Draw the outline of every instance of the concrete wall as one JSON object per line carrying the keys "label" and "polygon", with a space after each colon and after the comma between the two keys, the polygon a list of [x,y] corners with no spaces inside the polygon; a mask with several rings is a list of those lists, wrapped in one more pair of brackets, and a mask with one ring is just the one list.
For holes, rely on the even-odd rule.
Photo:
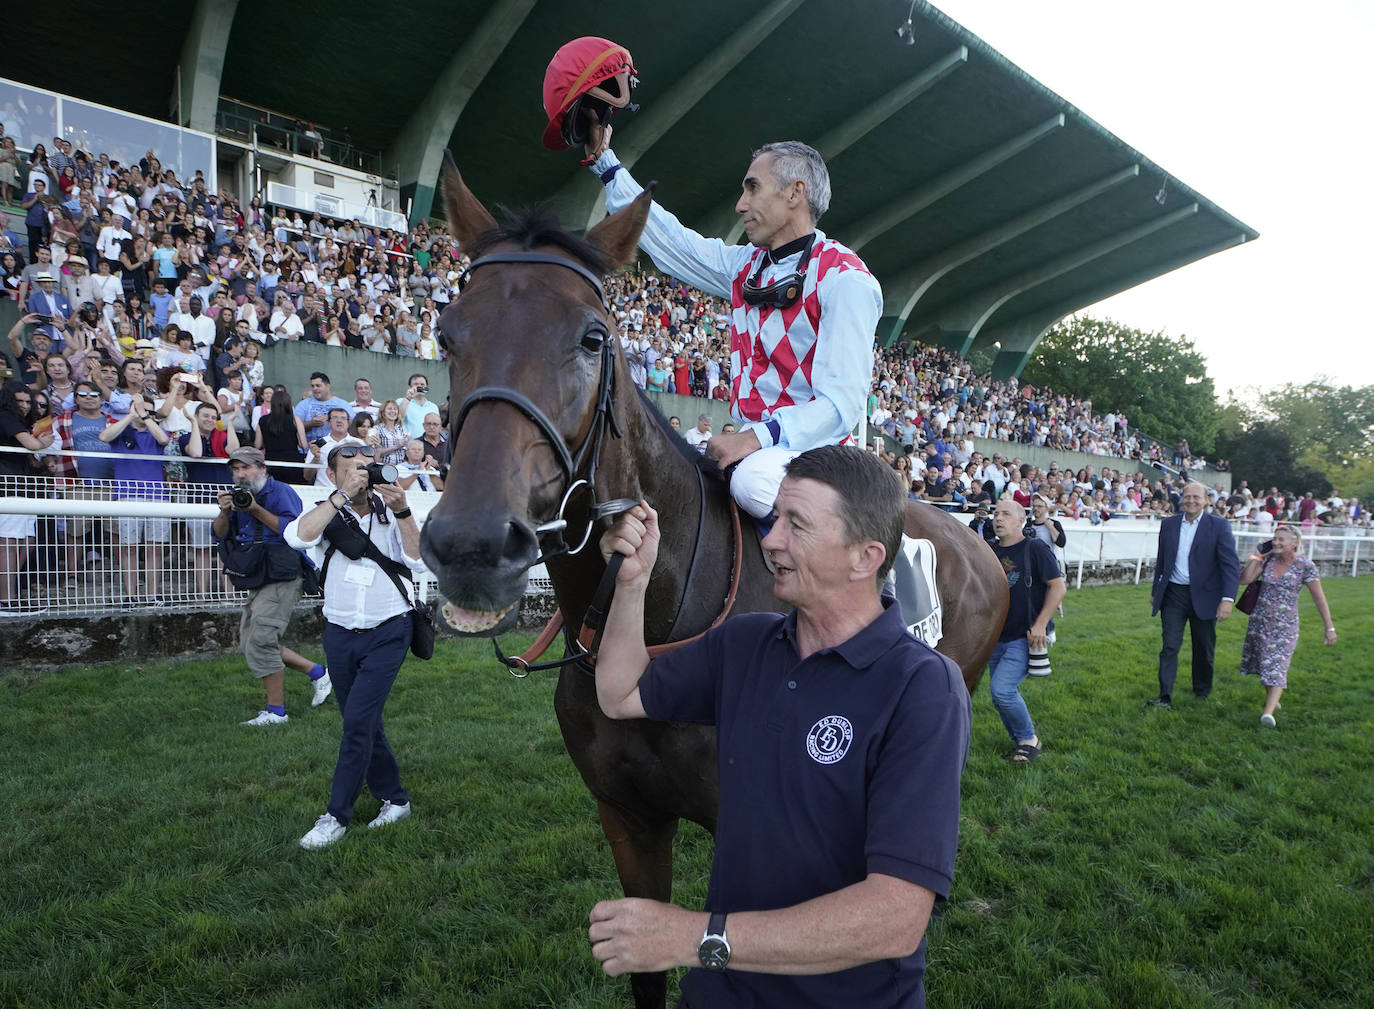
{"label": "concrete wall", "polygon": [[447,364],[347,348],[334,348],[312,343],[284,342],[265,349],[262,355],[267,382],[285,385],[297,401],[308,386],[311,372],[321,371],[329,375],[335,394],[347,401],[353,400],[352,382],[358,378],[368,378],[372,383],[374,399],[382,401],[403,396],[410,374],[423,373],[430,377],[430,400],[442,404],[449,386]]}

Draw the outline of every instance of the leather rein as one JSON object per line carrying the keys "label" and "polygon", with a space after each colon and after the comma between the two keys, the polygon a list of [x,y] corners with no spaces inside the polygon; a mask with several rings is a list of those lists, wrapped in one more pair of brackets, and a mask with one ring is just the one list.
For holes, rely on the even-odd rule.
{"label": "leather rein", "polygon": [[[536,537],[552,539],[552,546],[528,566],[532,567],[558,556],[575,556],[587,546],[598,519],[619,516],[639,503],[628,497],[599,503],[596,499],[595,481],[601,446],[607,430],[615,438],[623,437],[614,416],[615,396],[615,337],[608,332],[600,351],[600,369],[595,411],[589,429],[574,454],[570,451],[546,414],[524,394],[504,386],[482,386],[470,393],[459,407],[453,424],[452,442],[455,446],[464,424],[475,405],[488,402],[503,402],[514,407],[540,430],[557,458],[567,486],[554,518],[535,527]],[[519,656],[504,655],[496,638],[492,640],[497,657],[514,676],[575,664],[584,672],[593,675],[596,657],[623,556],[615,553],[608,562],[576,635],[567,627],[561,609],[557,609],[532,646]],[[579,263],[559,256],[533,252],[509,252],[483,256],[471,263],[458,280],[460,292],[477,267],[502,263],[553,265],[577,272],[593,289],[608,316],[611,308],[601,280]],[[738,506],[730,499],[733,537],[733,561],[729,589],[721,612],[707,629],[686,639],[647,646],[651,658],[693,641],[721,624],[733,609],[739,585],[743,552],[743,538]],[[668,635],[670,640],[677,631],[684,604],[690,596],[706,525],[706,488],[700,468],[696,469],[701,497],[698,525],[687,576]],[[563,534],[568,525],[565,515],[569,502],[583,487],[590,500],[587,526],[576,548],[568,546]],[[560,632],[564,635],[567,653],[563,659],[537,662]],[[585,466],[586,476],[578,476]]]}

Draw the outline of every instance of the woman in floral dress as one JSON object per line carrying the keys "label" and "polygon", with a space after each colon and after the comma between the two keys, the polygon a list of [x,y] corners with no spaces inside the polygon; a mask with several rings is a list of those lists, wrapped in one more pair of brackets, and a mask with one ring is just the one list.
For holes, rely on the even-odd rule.
{"label": "woman in floral dress", "polygon": [[1302,539],[1297,529],[1283,525],[1275,533],[1271,549],[1263,555],[1250,557],[1240,580],[1241,590],[1258,578],[1262,583],[1257,602],[1250,616],[1242,651],[1241,675],[1258,675],[1267,692],[1260,724],[1271,729],[1276,725],[1275,713],[1287,683],[1287,673],[1297,641],[1299,629],[1298,600],[1302,587],[1306,585],[1323,620],[1326,646],[1335,644],[1337,637],[1316,567],[1310,560],[1297,554]]}

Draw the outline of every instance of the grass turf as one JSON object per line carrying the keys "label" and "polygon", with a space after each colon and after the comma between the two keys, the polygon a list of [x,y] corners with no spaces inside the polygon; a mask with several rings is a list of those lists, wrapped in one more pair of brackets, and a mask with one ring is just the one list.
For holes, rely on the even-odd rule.
{"label": "grass turf", "polygon": [[[289,681],[290,726],[240,729],[262,699],[238,655],[191,662],[6,672],[0,854],[0,1006],[581,1007],[628,1005],[626,983],[603,978],[586,948],[586,914],[594,902],[620,893],[592,803],[561,747],[548,675],[516,682],[497,667],[485,642],[441,642],[434,662],[407,664],[388,703],[387,724],[416,815],[379,833],[364,829],[377,803],[363,794],[356,827],[334,848],[307,854],[295,844],[323,809],[338,741],[338,708],[309,709],[305,677]],[[1323,649],[1318,616],[1304,595],[1303,631],[1277,731],[1258,727],[1261,687],[1236,675],[1244,617],[1220,626],[1214,695],[1195,703],[1185,689],[1172,712],[1148,709],[1159,642],[1145,586],[1102,587],[1069,594],[1050,676],[1023,686],[1046,753],[1030,767],[999,760],[1009,744],[982,685],[976,699],[955,885],[946,913],[929,928],[928,997],[938,1007],[1374,1007],[1374,689],[1368,677],[1374,632],[1374,578],[1324,582],[1342,641]],[[676,900],[699,908],[709,867],[711,839],[691,824],[679,833]]]}

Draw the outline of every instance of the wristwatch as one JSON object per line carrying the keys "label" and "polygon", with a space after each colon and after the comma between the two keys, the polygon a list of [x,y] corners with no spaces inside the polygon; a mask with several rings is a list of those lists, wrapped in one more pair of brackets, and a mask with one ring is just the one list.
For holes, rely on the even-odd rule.
{"label": "wristwatch", "polygon": [[726,912],[713,912],[710,917],[708,925],[698,946],[698,960],[703,968],[712,971],[724,971],[730,959],[731,949],[726,935],[725,922]]}

